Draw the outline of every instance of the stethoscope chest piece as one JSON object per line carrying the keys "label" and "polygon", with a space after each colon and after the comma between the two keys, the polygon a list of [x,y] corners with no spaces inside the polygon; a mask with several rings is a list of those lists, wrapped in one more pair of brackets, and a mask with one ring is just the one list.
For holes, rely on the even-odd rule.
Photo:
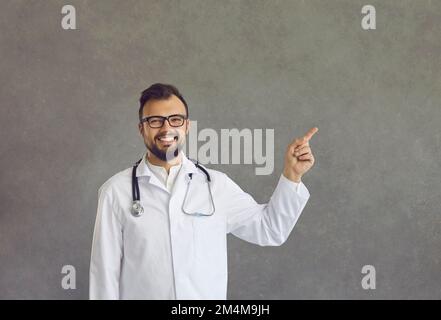
{"label": "stethoscope chest piece", "polygon": [[134,200],[132,206],[132,214],[136,217],[137,217],[141,216],[144,211],[144,210],[139,200]]}

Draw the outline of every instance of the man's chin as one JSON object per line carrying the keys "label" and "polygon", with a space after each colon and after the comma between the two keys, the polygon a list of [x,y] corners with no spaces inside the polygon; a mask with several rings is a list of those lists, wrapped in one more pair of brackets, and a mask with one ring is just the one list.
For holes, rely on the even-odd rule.
{"label": "man's chin", "polygon": [[170,153],[174,153],[178,148],[175,143],[171,143],[173,144],[167,145],[157,146],[156,149],[165,154]]}
{"label": "man's chin", "polygon": [[156,146],[153,149],[149,148],[149,152],[156,156],[159,159],[166,162],[169,162],[173,160],[178,157],[180,152],[179,148],[175,145],[171,145],[169,146],[164,146],[158,147],[160,146]]}

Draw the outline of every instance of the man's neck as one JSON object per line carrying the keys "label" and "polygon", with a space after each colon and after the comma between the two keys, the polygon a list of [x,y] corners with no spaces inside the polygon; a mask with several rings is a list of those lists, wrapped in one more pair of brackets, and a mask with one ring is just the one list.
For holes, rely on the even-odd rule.
{"label": "man's neck", "polygon": [[152,164],[154,165],[163,167],[167,172],[167,174],[169,174],[170,168],[173,166],[178,165],[181,163],[182,159],[182,155],[180,152],[179,155],[177,157],[169,161],[169,162],[161,160],[154,155],[149,152],[147,154],[147,161]]}

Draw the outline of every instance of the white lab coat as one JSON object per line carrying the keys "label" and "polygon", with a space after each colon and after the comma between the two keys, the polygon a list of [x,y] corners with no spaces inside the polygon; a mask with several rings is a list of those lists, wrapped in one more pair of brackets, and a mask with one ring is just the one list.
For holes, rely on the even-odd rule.
{"label": "white lab coat", "polygon": [[109,179],[100,187],[98,206],[93,238],[90,268],[90,299],[227,299],[227,234],[231,233],[244,240],[262,246],[278,246],[286,241],[308,200],[309,192],[303,183],[294,183],[282,175],[268,204],[258,204],[250,195],[246,193],[226,175],[216,170],[207,169],[212,179],[212,191],[216,210],[214,215],[206,217],[192,216],[183,213],[182,205],[189,180],[188,173],[193,173],[186,208],[187,212],[202,211],[209,212],[211,206],[205,174],[184,156],[181,168],[171,194],[145,164],[145,154],[137,170],[141,201],[144,211],[143,216],[135,217],[131,214],[132,196],[131,177],[132,167],[120,172]]}

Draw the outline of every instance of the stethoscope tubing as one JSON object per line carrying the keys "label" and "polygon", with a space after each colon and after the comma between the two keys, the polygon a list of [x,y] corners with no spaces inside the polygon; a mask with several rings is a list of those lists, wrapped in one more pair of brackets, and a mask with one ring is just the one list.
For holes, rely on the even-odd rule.
{"label": "stethoscope tubing", "polygon": [[[142,158],[136,162],[132,169],[132,197],[133,201],[132,208],[132,214],[137,217],[141,216],[144,210],[140,202],[140,195],[138,178],[136,175],[137,168],[139,164],[142,160]],[[185,210],[185,205],[187,198],[189,190],[189,184],[191,183],[193,174],[191,173],[188,174],[190,180],[188,183],[186,191],[182,205],[182,210],[185,214],[189,215],[204,216],[210,216],[214,214],[215,210],[215,206],[212,192],[211,187],[211,179],[210,175],[206,169],[201,165],[200,165],[198,161],[193,161],[196,167],[204,173],[206,177],[212,207],[212,211],[208,214],[204,214],[196,212],[194,213],[190,213]]]}

